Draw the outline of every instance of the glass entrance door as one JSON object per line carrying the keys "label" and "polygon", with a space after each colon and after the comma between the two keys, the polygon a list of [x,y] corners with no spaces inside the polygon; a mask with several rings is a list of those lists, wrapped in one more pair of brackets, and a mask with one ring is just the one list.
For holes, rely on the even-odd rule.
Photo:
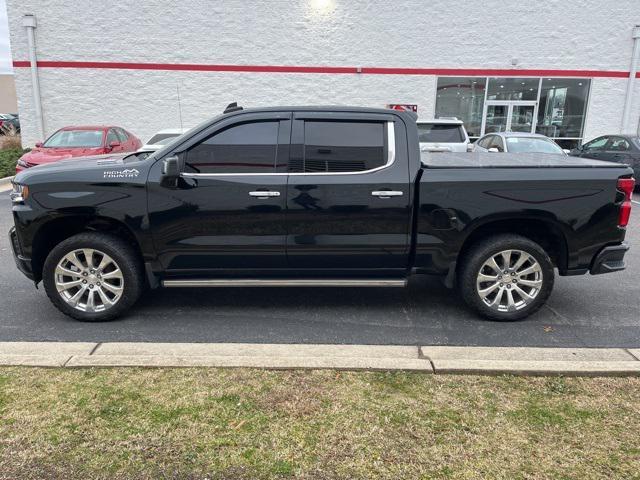
{"label": "glass entrance door", "polygon": [[534,133],[535,131],[537,114],[537,102],[523,101],[487,101],[485,107],[481,135],[497,132],[515,132]]}
{"label": "glass entrance door", "polygon": [[509,118],[509,106],[505,104],[492,104],[487,106],[484,118],[483,130],[481,134],[500,132],[507,131],[507,127]]}

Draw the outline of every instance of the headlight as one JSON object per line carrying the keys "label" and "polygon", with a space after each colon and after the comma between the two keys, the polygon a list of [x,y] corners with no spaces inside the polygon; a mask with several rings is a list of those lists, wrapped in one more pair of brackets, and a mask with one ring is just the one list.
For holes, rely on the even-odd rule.
{"label": "headlight", "polygon": [[29,190],[28,186],[15,183],[12,183],[12,190],[10,194],[10,197],[13,203],[22,203],[28,198],[29,194]]}
{"label": "headlight", "polygon": [[28,166],[27,162],[21,159],[20,158],[17,162],[18,165],[25,168],[28,168]]}

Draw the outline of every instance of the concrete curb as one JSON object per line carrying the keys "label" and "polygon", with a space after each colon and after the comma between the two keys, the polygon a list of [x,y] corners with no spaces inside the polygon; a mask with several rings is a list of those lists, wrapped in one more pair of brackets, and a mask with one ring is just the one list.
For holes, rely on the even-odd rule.
{"label": "concrete curb", "polygon": [[6,185],[10,185],[12,180],[13,180],[14,176],[12,176],[8,177],[0,178],[0,187],[2,187]]}
{"label": "concrete curb", "polygon": [[551,375],[584,376],[629,375],[640,376],[640,349],[606,348],[556,348],[403,346],[269,344],[141,343],[41,342],[0,342],[0,366],[81,367],[241,367],[279,369],[324,369],[406,371],[441,374],[484,374]]}

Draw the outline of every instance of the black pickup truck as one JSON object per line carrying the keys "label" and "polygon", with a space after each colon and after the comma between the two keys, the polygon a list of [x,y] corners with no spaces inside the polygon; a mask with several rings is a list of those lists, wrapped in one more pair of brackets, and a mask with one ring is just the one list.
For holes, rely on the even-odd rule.
{"label": "black pickup truck", "polygon": [[555,268],[560,275],[600,274],[624,269],[625,227],[629,218],[634,182],[631,169],[623,165],[563,156],[466,153],[420,154],[415,115],[383,109],[290,107],[243,110],[233,106],[220,116],[198,126],[151,155],[89,157],[30,168],[15,177],[12,195],[15,226],[9,233],[18,268],[37,284],[42,281],[52,304],[71,317],[86,321],[111,319],[131,308],[146,287],[254,287],[258,286],[333,287],[400,287],[414,274],[441,275],[448,287],[457,286],[466,303],[488,319],[515,320],[531,314],[545,302],[552,290]]}

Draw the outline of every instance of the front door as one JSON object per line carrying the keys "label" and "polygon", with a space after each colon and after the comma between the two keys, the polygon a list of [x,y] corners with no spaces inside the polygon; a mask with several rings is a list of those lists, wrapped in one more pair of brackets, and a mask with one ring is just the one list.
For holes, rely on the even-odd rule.
{"label": "front door", "polygon": [[285,211],[287,175],[286,170],[290,138],[291,116],[289,112],[248,114],[224,119],[178,146],[168,156],[177,155],[184,167],[177,184],[164,185],[161,173],[162,161],[156,162],[149,175],[148,190],[150,227],[161,264],[168,274],[179,276],[213,276],[224,275],[231,272],[252,276],[262,270],[286,268],[285,242],[286,238]]}
{"label": "front door", "polygon": [[352,274],[377,272],[381,275],[397,274],[404,275],[408,264],[411,195],[404,124],[393,115],[308,112],[298,112],[294,114],[287,200],[287,252],[289,267],[297,269],[316,270],[324,274]]}
{"label": "front door", "polygon": [[481,136],[488,133],[507,132],[514,132],[535,133],[537,113],[537,102],[527,101],[487,101],[485,105]]}

